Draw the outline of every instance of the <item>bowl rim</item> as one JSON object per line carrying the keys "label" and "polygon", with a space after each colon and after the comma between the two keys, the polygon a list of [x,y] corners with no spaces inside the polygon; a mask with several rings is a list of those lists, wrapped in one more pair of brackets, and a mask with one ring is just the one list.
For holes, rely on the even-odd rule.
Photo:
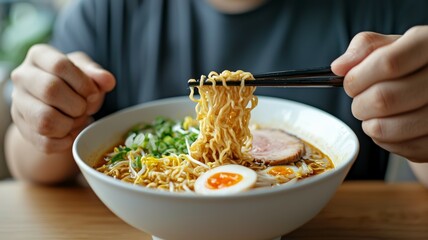
{"label": "bowl rim", "polygon": [[343,160],[345,163],[321,174],[300,180],[292,184],[283,184],[272,187],[262,187],[239,193],[230,195],[200,195],[195,193],[185,192],[172,192],[149,188],[118,180],[99,172],[87,164],[80,156],[77,150],[80,139],[92,128],[97,125],[101,124],[109,119],[126,112],[136,111],[138,109],[180,102],[186,98],[190,101],[187,96],[182,96],[159,99],[139,104],[122,109],[99,119],[89,125],[79,133],[73,143],[72,150],[73,158],[83,173],[87,173],[101,181],[120,188],[124,188],[128,190],[160,197],[165,197],[179,199],[215,200],[222,199],[239,199],[253,197],[258,197],[267,195],[278,194],[287,191],[297,190],[309,185],[312,185],[331,178],[339,174],[354,163],[358,155],[360,146],[357,136],[350,127],[341,120],[327,112],[312,106],[291,100],[268,96],[258,95],[258,99],[273,100],[278,100],[287,102],[291,104],[318,112],[332,118],[336,121],[350,133],[351,141],[355,142],[355,148],[348,159]]}

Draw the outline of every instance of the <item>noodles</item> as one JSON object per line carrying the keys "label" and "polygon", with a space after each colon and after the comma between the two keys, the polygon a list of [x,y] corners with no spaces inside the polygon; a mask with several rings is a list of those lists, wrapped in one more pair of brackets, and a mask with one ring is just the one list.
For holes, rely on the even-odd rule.
{"label": "noodles", "polygon": [[157,118],[152,124],[140,125],[136,126],[130,130],[124,142],[125,144],[114,148],[113,151],[107,154],[102,161],[102,166],[98,167],[97,170],[109,176],[128,182],[148,187],[170,191],[188,191],[193,189],[195,180],[209,167],[204,164],[191,159],[188,153],[188,141],[195,141],[199,132],[195,127],[198,123],[190,117],[186,117],[182,122],[178,122],[161,118]]}
{"label": "noodles", "polygon": [[[196,110],[197,116],[196,118],[199,122],[200,135],[190,148],[192,157],[208,164],[212,167],[223,165],[227,163],[235,163],[242,164],[245,162],[252,165],[252,158],[249,153],[252,141],[252,137],[249,126],[251,111],[257,104],[257,97],[253,95],[256,87],[244,87],[244,80],[249,80],[254,79],[251,73],[240,71],[233,72],[224,71],[220,74],[215,72],[211,72],[206,80],[204,76],[201,77],[199,88],[200,99],[194,99],[194,89],[191,88],[190,99],[197,103]],[[241,80],[241,87],[229,87],[225,84],[227,80]],[[221,80],[224,87],[217,87],[214,82]],[[213,82],[213,86],[203,85],[204,81],[209,81]]]}
{"label": "noodles", "polygon": [[[272,186],[289,182],[312,175],[321,173],[333,167],[331,161],[321,151],[305,143],[306,154],[297,161],[285,166],[267,166],[262,162],[256,162],[251,154],[253,137],[249,127],[252,109],[257,106],[258,98],[254,95],[255,87],[244,86],[244,80],[250,80],[254,79],[251,73],[239,70],[235,72],[224,71],[220,74],[212,72],[207,76],[201,76],[200,83],[198,87],[200,98],[194,98],[195,89],[191,88],[189,98],[196,103],[196,120],[189,116],[179,121],[157,117],[152,123],[140,124],[129,130],[121,144],[115,147],[105,155],[95,167],[100,172],[117,179],[146,187],[175,192],[193,192],[195,188],[195,182],[201,175],[214,168],[225,165],[238,164],[256,171],[258,176],[255,187]],[[236,87],[227,86],[227,80],[241,81],[241,85]],[[221,81],[223,86],[215,86],[216,81]],[[202,85],[207,81],[212,82],[212,85]],[[275,173],[284,173],[287,175],[279,175]],[[188,81],[197,81],[193,79]]]}
{"label": "noodles", "polygon": [[[242,83],[240,87],[233,87],[199,86],[200,100],[194,99],[194,89],[192,89],[189,98],[198,103],[196,107],[197,121],[187,116],[182,123],[172,123],[168,121],[159,121],[152,124],[153,128],[160,131],[147,131],[147,126],[139,126],[129,133],[125,141],[125,145],[115,149],[104,160],[108,163],[101,166],[97,170],[118,179],[147,187],[173,191],[186,191],[193,190],[196,179],[209,169],[228,163],[237,163],[251,165],[252,159],[248,152],[251,148],[252,136],[248,127],[251,111],[257,104],[257,98],[253,94],[255,87],[245,87]],[[225,86],[226,80],[243,80],[253,79],[251,73],[240,71],[235,72],[225,71],[220,74],[212,72],[208,75],[208,81],[221,80]],[[175,139],[179,142],[184,140],[184,147],[177,147],[178,149],[168,148],[171,143],[171,139]],[[189,142],[192,135],[198,135],[197,140],[193,139],[191,147]],[[201,76],[201,82],[207,77]],[[199,130],[194,127],[199,123]],[[165,124],[168,129],[164,129]]]}

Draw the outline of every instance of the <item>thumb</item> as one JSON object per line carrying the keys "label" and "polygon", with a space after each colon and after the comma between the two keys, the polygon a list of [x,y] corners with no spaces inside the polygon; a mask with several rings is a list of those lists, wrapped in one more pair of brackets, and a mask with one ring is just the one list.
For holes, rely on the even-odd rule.
{"label": "thumb", "polygon": [[86,114],[89,115],[95,114],[101,107],[104,101],[105,94],[113,89],[115,85],[116,81],[113,75],[109,72],[101,68],[94,64],[89,64],[82,68],[82,71],[90,78],[95,82],[99,90],[97,94],[90,95],[87,99],[87,104]]}
{"label": "thumb", "polygon": [[99,92],[88,96],[87,101],[87,107],[86,114],[91,115],[97,112],[100,108],[104,100],[104,95],[115,87],[116,82],[115,78],[111,73],[104,69],[96,63],[88,56],[82,52],[75,52],[67,55],[70,60],[85,74],[95,82],[98,88]]}
{"label": "thumb", "polygon": [[374,51],[377,49],[390,44],[398,39],[401,35],[384,35],[372,32],[361,32],[356,35],[351,41],[345,53],[338,58],[332,62],[331,67],[333,72],[337,75],[341,76],[345,76],[348,72],[350,70],[361,62]]}
{"label": "thumb", "polygon": [[89,56],[82,52],[75,52],[67,55],[69,59],[96,83],[101,93],[106,93],[110,91],[115,87],[116,83],[115,77],[108,71],[104,69],[90,58]]}
{"label": "thumb", "polygon": [[96,84],[101,92],[101,93],[105,93],[109,92],[115,88],[116,82],[115,77],[108,71],[102,68],[96,64],[89,64],[82,68],[82,71],[90,77]]}

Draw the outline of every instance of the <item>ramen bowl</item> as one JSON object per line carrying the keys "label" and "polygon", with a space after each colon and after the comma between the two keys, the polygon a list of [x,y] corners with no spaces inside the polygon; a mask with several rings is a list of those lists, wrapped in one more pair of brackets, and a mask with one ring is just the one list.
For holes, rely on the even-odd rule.
{"label": "ramen bowl", "polygon": [[328,202],[343,181],[358,153],[359,144],[356,136],[349,127],[336,118],[318,109],[299,103],[282,99],[266,97],[259,97],[259,104],[252,112],[251,121],[260,125],[283,129],[315,146],[329,156],[336,167],[324,173],[300,180],[295,183],[272,187],[258,188],[237,194],[224,196],[207,196],[188,193],[174,193],[151,189],[120,181],[96,171],[92,167],[101,156],[119,141],[129,128],[138,123],[151,121],[158,116],[162,116],[178,120],[190,115],[195,116],[195,104],[186,97],[179,97],[155,101],[128,108],[96,121],[81,132],[76,139],[73,146],[73,154],[76,162],[87,181],[100,200],[114,213],[125,222],[157,238],[169,240],[210,239],[273,239],[283,236],[301,226],[317,215]]}

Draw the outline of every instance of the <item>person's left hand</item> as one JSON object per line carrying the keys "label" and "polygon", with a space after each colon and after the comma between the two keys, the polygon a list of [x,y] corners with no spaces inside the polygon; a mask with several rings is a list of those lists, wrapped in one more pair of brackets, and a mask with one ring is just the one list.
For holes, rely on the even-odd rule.
{"label": "person's left hand", "polygon": [[351,42],[346,52],[332,63],[332,69],[335,74],[345,76],[344,83],[344,88],[347,94],[353,98],[352,107],[352,113],[357,119],[362,120],[362,127],[365,133],[372,138],[374,142],[384,149],[402,156],[414,162],[428,162],[428,26],[418,26],[410,29],[403,35],[383,35],[371,32],[363,32],[356,35]]}

